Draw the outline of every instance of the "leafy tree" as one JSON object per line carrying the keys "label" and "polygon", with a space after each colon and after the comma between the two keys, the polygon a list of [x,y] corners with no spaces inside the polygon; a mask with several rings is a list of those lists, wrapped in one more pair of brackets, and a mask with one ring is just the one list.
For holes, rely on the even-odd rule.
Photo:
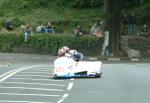
{"label": "leafy tree", "polygon": [[109,48],[111,52],[113,52],[116,56],[118,53],[118,47],[119,49],[118,43],[118,39],[120,35],[120,25],[121,11],[122,7],[121,9],[121,0],[104,0],[104,10],[105,14],[109,17],[106,18],[106,28],[110,33],[110,45],[109,43],[110,47]]}

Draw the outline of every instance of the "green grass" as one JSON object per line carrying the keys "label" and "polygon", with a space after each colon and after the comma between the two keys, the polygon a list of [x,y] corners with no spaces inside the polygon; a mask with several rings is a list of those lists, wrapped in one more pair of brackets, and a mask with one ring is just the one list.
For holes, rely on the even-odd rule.
{"label": "green grass", "polygon": [[[101,19],[102,11],[102,9],[100,8],[79,9],[68,8],[66,7],[61,7],[55,4],[55,2],[52,3],[47,7],[31,8],[30,10],[26,9],[18,9],[19,5],[16,0],[12,1],[14,0],[0,0],[0,10],[1,8],[0,14],[1,18],[0,19],[0,25],[2,26],[5,20],[8,19],[12,19],[12,20],[16,19],[24,24],[26,23],[30,23],[34,27],[36,27],[42,23],[45,24],[49,21],[53,21],[52,22],[55,28],[62,29],[64,30],[66,34],[68,34],[72,33],[74,27],[78,24],[79,24],[88,32],[93,24]],[[8,6],[3,6],[6,5]]]}

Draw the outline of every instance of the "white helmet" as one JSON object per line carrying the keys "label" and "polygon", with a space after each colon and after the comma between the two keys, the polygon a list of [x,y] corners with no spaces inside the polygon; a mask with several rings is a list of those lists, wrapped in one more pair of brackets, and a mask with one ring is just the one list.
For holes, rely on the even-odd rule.
{"label": "white helmet", "polygon": [[61,49],[65,49],[64,50],[67,54],[70,50],[68,46],[65,46]]}
{"label": "white helmet", "polygon": [[61,48],[61,49],[58,50],[58,56],[61,56],[59,57],[64,56],[65,56],[65,50]]}

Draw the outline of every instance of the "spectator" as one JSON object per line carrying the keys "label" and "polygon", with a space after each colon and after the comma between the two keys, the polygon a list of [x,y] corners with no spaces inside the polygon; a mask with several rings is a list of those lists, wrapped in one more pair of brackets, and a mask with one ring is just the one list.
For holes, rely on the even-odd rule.
{"label": "spectator", "polygon": [[124,13],[122,19],[122,33],[123,35],[127,35],[128,31],[128,18],[126,13]]}
{"label": "spectator", "polygon": [[144,24],[141,29],[140,35],[143,36],[149,37],[148,32],[148,26],[145,24]]}
{"label": "spectator", "polygon": [[11,31],[13,30],[13,25],[11,20],[7,20],[5,23],[5,26],[6,30]]}
{"label": "spectator", "polygon": [[137,23],[136,17],[134,13],[135,12],[132,12],[130,17],[129,18],[129,28],[130,34],[133,34],[131,35],[136,34],[136,21]]}
{"label": "spectator", "polygon": [[46,27],[45,25],[45,32],[48,33],[53,33],[54,35],[54,29],[52,24],[50,23],[52,22],[48,22],[47,25]]}
{"label": "spectator", "polygon": [[[99,26],[95,23],[91,28],[91,32],[90,30],[91,35],[93,35],[97,37],[102,37],[102,30],[100,28],[100,26]],[[101,25],[103,24],[99,24]]]}
{"label": "spectator", "polygon": [[40,33],[44,33],[45,32],[45,28],[43,24],[42,24],[36,28],[36,31]]}
{"label": "spectator", "polygon": [[80,25],[77,25],[77,26],[74,31],[74,33],[76,36],[80,36],[84,34],[83,33],[82,29]]}
{"label": "spectator", "polygon": [[110,34],[109,36],[109,31],[105,31],[104,36],[105,34],[104,41],[102,51],[101,56],[105,56],[103,55],[109,56],[110,55],[109,46],[109,40]]}
{"label": "spectator", "polygon": [[24,40],[26,43],[28,40],[30,35],[32,35],[32,28],[28,23],[25,28],[24,35],[25,39],[24,37]]}

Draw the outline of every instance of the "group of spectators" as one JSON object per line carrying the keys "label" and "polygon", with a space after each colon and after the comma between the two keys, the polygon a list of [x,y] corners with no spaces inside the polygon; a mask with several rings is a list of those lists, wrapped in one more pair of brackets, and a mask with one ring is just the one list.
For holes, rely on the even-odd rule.
{"label": "group of spectators", "polygon": [[90,32],[84,31],[79,24],[78,26],[77,24],[77,26],[74,30],[74,32],[73,30],[74,35],[79,36],[86,34],[89,34],[96,37],[103,37],[104,23],[105,22],[101,21],[98,23],[94,23],[90,30]]}
{"label": "group of spectators", "polygon": [[[36,28],[36,32],[39,33],[53,33],[54,35],[54,31],[55,32],[52,24],[50,23],[52,22],[48,22],[47,25],[44,25],[42,24]],[[33,35],[32,31],[33,33],[33,29],[31,25],[29,24],[25,24],[27,25],[21,25],[22,30],[23,28],[24,34],[24,38],[25,36],[24,40],[26,43],[27,41],[30,35],[31,37]]]}
{"label": "group of spectators", "polygon": [[52,24],[50,23],[52,22],[48,22],[46,26],[45,26],[42,24],[36,28],[36,31],[40,33],[53,33],[54,35],[54,29]]}
{"label": "group of spectators", "polygon": [[144,23],[142,26],[139,26],[140,28],[137,27],[137,18],[134,12],[131,12],[131,14],[124,13],[122,14],[121,25],[122,23],[121,27],[122,35],[140,35],[147,36],[148,34],[148,28],[147,24]]}
{"label": "group of spectators", "polygon": [[[51,22],[49,22],[45,25],[42,24],[38,26],[35,30],[37,33],[50,33],[54,34],[55,32],[53,25],[52,26]],[[34,29],[31,25],[30,23],[26,23],[25,25],[21,25],[20,27],[22,30],[24,34],[24,40],[26,43],[29,38],[29,36],[32,36],[33,34]],[[5,30],[9,31],[13,31],[14,29],[13,21],[11,20],[6,20],[4,24],[4,26]]]}
{"label": "group of spectators", "polygon": [[[134,12],[130,13],[132,14],[123,13],[122,15],[121,22],[121,34],[124,35],[134,35],[139,34],[137,35],[145,36],[149,35],[149,30],[147,24],[144,23],[141,27],[137,29],[137,18]],[[88,31],[83,30],[83,29],[78,23],[77,26],[74,28],[73,33],[73,34],[77,36],[81,36],[85,34],[89,34],[96,37],[103,37],[105,33],[104,28],[104,20],[101,20],[101,21],[97,23],[93,23],[93,25],[92,25],[90,30]],[[38,33],[50,33],[54,34],[55,32],[54,28],[51,22],[50,21],[45,25],[42,24],[36,27],[35,30]],[[32,31],[33,33],[33,27],[28,23],[25,25],[21,25],[21,27],[24,33],[25,38],[25,42],[27,41],[29,36],[33,34]],[[7,20],[5,23],[5,26],[6,30],[10,31],[14,30],[13,22],[11,20]]]}

